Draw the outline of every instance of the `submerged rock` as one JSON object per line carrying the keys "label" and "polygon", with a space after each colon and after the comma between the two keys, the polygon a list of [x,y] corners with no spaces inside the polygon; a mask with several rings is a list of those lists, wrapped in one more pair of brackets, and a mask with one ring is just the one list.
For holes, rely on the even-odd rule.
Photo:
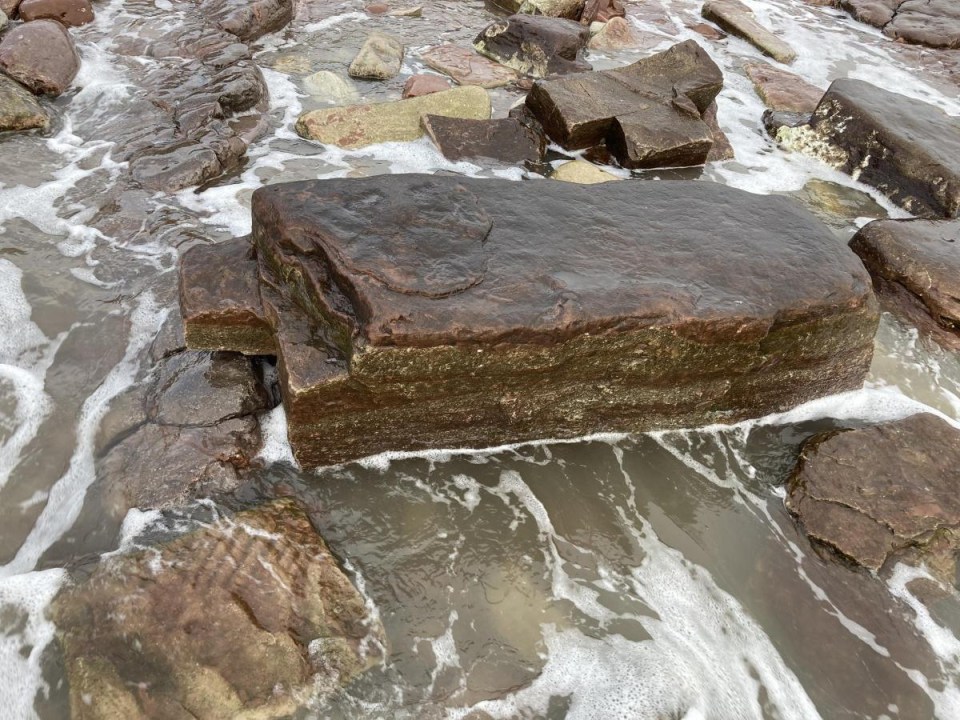
{"label": "submerged rock", "polygon": [[421,58],[427,66],[452,78],[460,85],[474,85],[489,89],[509,84],[517,79],[517,72],[478,54],[476,51],[450,44],[432,46],[421,53]]}
{"label": "submerged rock", "polygon": [[756,62],[748,62],[742,67],[765,105],[775,111],[812,114],[825,92],[808,83],[799,76],[766,63]]}
{"label": "submerged rock", "polygon": [[945,345],[960,349],[960,220],[942,221],[910,220],[884,220],[871,223],[862,228],[851,242],[851,247],[861,258],[874,280],[876,290],[885,303],[919,327],[929,331]]}
{"label": "submerged rock", "polygon": [[799,199],[827,224],[839,230],[849,231],[856,221],[865,218],[878,219],[887,217],[887,211],[867,193],[842,184],[815,178],[807,182],[802,189],[790,194]]}
{"label": "submerged rock", "polygon": [[706,0],[702,8],[703,17],[715,23],[728,32],[744,39],[752,44],[765,54],[780,62],[791,63],[796,59],[796,52],[786,43],[756,21],[750,9],[738,0]]}
{"label": "submerged rock", "polygon": [[56,96],[61,94],[67,89],[79,70],[80,60],[69,32],[58,22],[51,20],[38,20],[22,24],[5,33],[0,41],[0,70],[19,82],[35,93]]}
{"label": "submerged rock", "polygon": [[584,160],[574,160],[563,164],[556,168],[550,176],[550,179],[579,184],[594,184],[615,181],[622,179]]}
{"label": "submerged rock", "polygon": [[399,74],[404,54],[404,45],[397,39],[383,33],[375,32],[370,35],[349,67],[349,75],[356,78],[379,80],[389,79]]}
{"label": "submerged rock", "polygon": [[913,555],[950,581],[955,579],[956,552],[960,545],[960,495],[956,492],[960,462],[960,432],[940,417],[922,413],[906,419],[862,429],[825,433],[806,441],[788,486],[787,507],[798,519],[811,539],[830,547],[857,564],[877,571],[889,560],[902,558],[905,552]]}
{"label": "submerged rock", "polygon": [[842,152],[841,168],[859,180],[877,188],[898,204],[916,215],[956,217],[960,212],[960,120],[927,103],[887,91],[860,80],[842,79],[833,82],[813,114],[811,127],[817,138]]}
{"label": "submerged rock", "polygon": [[477,120],[452,118],[425,114],[422,119],[423,126],[427,134],[448,160],[455,161],[478,158],[487,158],[506,163],[541,162],[546,151],[546,139],[542,134],[538,134],[529,126],[514,118]]}
{"label": "submerged rock", "polygon": [[406,99],[413,97],[418,97],[451,89],[450,81],[440,76],[432,74],[416,74],[407,79],[402,90],[402,98]]}
{"label": "submerged rock", "polygon": [[382,659],[383,631],[298,503],[280,500],[225,518],[156,547],[102,560],[88,579],[62,590],[50,609],[63,653],[69,685],[71,716],[75,720],[126,720],[187,717],[202,720],[289,717],[312,697],[332,692]]}
{"label": "submerged rock", "polygon": [[359,93],[352,82],[338,74],[331,71],[319,71],[308,76],[303,79],[303,88],[311,95],[341,105],[353,103],[359,99]]}
{"label": "submerged rock", "polygon": [[300,114],[295,129],[302,137],[345,148],[357,148],[376,143],[409,141],[422,137],[421,116],[427,114],[473,119],[488,119],[491,111],[490,98],[484,89],[470,86],[456,88],[419,97],[385,103],[356,105],[316,110]]}
{"label": "submerged rock", "polygon": [[704,164],[714,142],[711,130],[702,117],[722,87],[722,72],[694,41],[685,41],[665,51],[619,69],[578,74],[564,78],[538,81],[525,101],[551,138],[567,149],[583,149],[605,143],[623,167],[640,168]]}
{"label": "submerged rock", "polygon": [[49,118],[46,112],[34,96],[15,81],[0,74],[0,132],[47,128],[49,124]]}
{"label": "submerged rock", "polygon": [[[732,421],[788,408],[813,397],[860,386],[871,359],[877,313],[868,277],[858,259],[806,211],[784,198],[758,195],[703,182],[619,182],[591,188],[560,182],[519,183],[440,176],[399,176],[272,185],[255,191],[252,208],[260,292],[276,341],[289,438],[298,460],[309,468],[389,450],[486,446],[544,437],[572,437],[600,431],[634,431]],[[184,313],[190,338],[190,314]]]}
{"label": "submerged rock", "polygon": [[56,20],[68,27],[81,26],[90,22],[94,19],[94,12],[89,0],[23,0],[19,6],[20,18],[25,21],[44,19]]}
{"label": "submerged rock", "polygon": [[590,38],[589,29],[575,22],[563,19],[524,15],[514,15],[508,18],[492,23],[481,32],[474,41],[474,47],[482,54],[518,72],[540,78],[553,74],[576,73],[590,70],[591,66],[580,57]]}

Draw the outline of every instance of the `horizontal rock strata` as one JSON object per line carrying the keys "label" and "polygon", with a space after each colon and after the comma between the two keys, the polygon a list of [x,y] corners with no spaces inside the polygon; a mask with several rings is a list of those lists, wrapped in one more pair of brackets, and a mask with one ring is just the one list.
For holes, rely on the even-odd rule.
{"label": "horizontal rock strata", "polygon": [[[274,333],[290,440],[298,460],[307,467],[335,463],[387,450],[486,446],[545,437],[572,437],[599,431],[633,431],[735,420],[781,410],[817,396],[859,386],[870,363],[877,314],[868,276],[859,261],[807,212],[785,198],[758,196],[718,185],[695,182],[623,182],[587,187],[566,183],[518,183],[439,176],[404,175],[379,178],[279,184],[260,189],[253,195],[253,249],[264,314],[239,331],[233,309],[256,303],[254,297],[223,299],[210,287],[204,309],[191,282],[192,251],[184,257],[183,295],[187,336],[194,347],[203,347],[202,338],[248,337],[270,326]],[[223,334],[210,330],[220,309],[228,307]],[[249,283],[221,285],[245,293]],[[197,332],[193,317],[206,319]],[[238,254],[250,248],[241,238]]]}

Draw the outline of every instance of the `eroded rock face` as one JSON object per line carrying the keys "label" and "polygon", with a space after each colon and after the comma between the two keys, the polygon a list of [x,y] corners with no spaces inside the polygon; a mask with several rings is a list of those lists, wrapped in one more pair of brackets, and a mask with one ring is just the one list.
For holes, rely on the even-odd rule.
{"label": "eroded rock face", "polygon": [[423,126],[427,134],[448,160],[455,161],[466,159],[488,158],[506,163],[519,164],[526,162],[541,162],[546,150],[546,139],[542,134],[538,134],[529,126],[514,118],[490,120],[474,120],[425,115],[422,119]]}
{"label": "eroded rock face", "polygon": [[58,22],[51,20],[37,20],[16,27],[4,34],[0,43],[0,70],[19,82],[36,94],[56,96],[61,94],[67,89],[79,70],[80,60],[69,32]]}
{"label": "eroded rock face", "polygon": [[812,539],[831,548],[853,562],[877,571],[889,560],[912,553],[953,580],[956,550],[960,547],[960,497],[956,492],[960,474],[960,431],[935,415],[919,414],[903,420],[857,430],[834,432],[816,436],[805,444],[798,464],[789,482],[787,505]]}
{"label": "eroded rock face", "polygon": [[89,0],[23,0],[19,7],[20,18],[25,21],[30,21],[40,19],[49,19],[56,20],[68,27],[80,26],[91,22],[94,18],[94,12]]}
{"label": "eroded rock face", "polygon": [[49,118],[46,112],[34,96],[15,81],[0,74],[0,132],[47,128],[49,122]]}
{"label": "eroded rock face", "polygon": [[61,592],[52,607],[70,687],[71,716],[76,720],[123,720],[190,717],[199,720],[246,717],[267,719],[287,717],[313,695],[331,692],[380,660],[383,646],[383,628],[369,616],[363,600],[311,524],[304,510],[292,500],[280,500],[221,520],[158,547],[101,561],[88,579]]}
{"label": "eroded rock face", "polygon": [[518,183],[439,176],[405,176],[282,184],[259,189],[252,198],[258,279],[266,317],[276,336],[282,390],[291,442],[298,460],[306,466],[334,463],[390,449],[487,446],[539,437],[572,437],[598,431],[633,431],[730,421],[786,408],[816,396],[859,386],[870,362],[877,313],[868,277],[859,261],[812,216],[785,198],[758,196],[715,184],[619,182],[587,187],[564,183]]}
{"label": "eroded rock face", "polygon": [[875,286],[881,297],[898,313],[905,316],[914,324],[929,331],[946,345],[960,349],[960,220],[942,221],[910,220],[882,220],[868,224],[858,232],[851,242],[851,247],[861,258],[874,279]]}
{"label": "eroded rock face", "polygon": [[876,187],[898,204],[916,215],[955,217],[960,213],[960,120],[927,103],[887,91],[860,80],[842,79],[833,82],[812,116],[811,127],[819,139],[842,152],[838,162],[841,168],[863,182]]}
{"label": "eroded rock face", "polygon": [[747,40],[765,54],[780,62],[791,63],[796,59],[796,52],[785,42],[755,20],[749,8],[738,0],[706,0],[702,10],[703,17],[714,22],[728,32]]}
{"label": "eroded rock face", "polygon": [[474,41],[474,47],[482,54],[523,74],[541,78],[554,74],[575,73],[591,70],[591,66],[580,57],[590,38],[589,29],[571,20],[519,14],[493,23],[483,30]]}
{"label": "eroded rock face", "polygon": [[662,52],[617,70],[581,73],[568,77],[537,82],[525,101],[551,138],[567,149],[581,149],[606,144],[622,166],[630,168],[697,165],[705,162],[714,141],[710,127],[703,121],[703,115],[722,87],[722,72],[694,41],[687,41]]}
{"label": "eroded rock face", "polygon": [[841,0],[841,6],[848,11],[858,20],[882,29],[889,37],[906,42],[937,48],[960,48],[960,6],[952,0]]}

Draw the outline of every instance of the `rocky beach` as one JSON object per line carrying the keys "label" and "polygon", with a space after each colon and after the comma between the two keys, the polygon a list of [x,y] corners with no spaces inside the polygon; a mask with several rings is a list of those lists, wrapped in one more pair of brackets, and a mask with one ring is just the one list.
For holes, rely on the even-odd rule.
{"label": "rocky beach", "polygon": [[692,719],[960,718],[960,8],[950,0],[388,0],[0,0],[0,720],[666,718]]}

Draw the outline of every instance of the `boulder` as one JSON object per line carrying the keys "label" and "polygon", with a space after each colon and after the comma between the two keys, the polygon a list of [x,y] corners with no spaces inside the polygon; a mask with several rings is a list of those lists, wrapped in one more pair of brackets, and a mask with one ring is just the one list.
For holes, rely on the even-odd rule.
{"label": "boulder", "polygon": [[489,89],[509,84],[517,79],[517,73],[513,70],[476,53],[476,51],[451,44],[432,46],[421,53],[421,58],[427,66],[452,78],[460,85],[474,85]]}
{"label": "boulder", "polygon": [[550,178],[554,180],[579,184],[593,184],[617,181],[622,179],[584,160],[574,160],[562,164],[551,173]]}
{"label": "boulder", "polygon": [[291,500],[279,500],[214,521],[178,538],[144,550],[102,559],[86,579],[61,591],[51,606],[69,684],[70,716],[76,720],[140,720],[146,718],[193,718],[200,720],[231,718],[275,719],[291,716],[312,697],[333,692],[382,659],[385,634],[300,505]]}
{"label": "boulder", "polygon": [[80,26],[91,22],[94,18],[94,12],[89,0],[22,0],[19,6],[20,18],[24,21],[31,21],[41,19],[48,19],[55,20],[68,27]]}
{"label": "boulder", "polygon": [[537,81],[525,101],[551,138],[565,148],[572,150],[592,147],[605,143],[623,167],[634,168],[699,165],[704,163],[713,144],[712,132],[702,117],[722,87],[722,72],[694,41],[687,41],[631,65],[613,70],[576,74],[569,77]]}
{"label": "boulder", "polygon": [[960,213],[960,120],[927,103],[882,89],[860,80],[841,79],[833,82],[813,114],[811,127],[818,140],[839,151],[838,161],[841,168],[859,180],[879,189],[895,202],[915,215],[955,217]]}
{"label": "boulder", "polygon": [[758,94],[765,105],[775,111],[812,114],[823,96],[824,91],[808,83],[797,75],[769,64],[760,62],[746,62],[743,66],[744,71],[753,84]]}
{"label": "boulder", "polygon": [[851,241],[851,247],[861,258],[874,280],[876,290],[887,305],[919,327],[933,331],[935,337],[945,340],[944,344],[960,349],[960,220],[939,221],[917,220],[880,220],[864,226]]}
{"label": "boulder", "polygon": [[960,48],[960,5],[954,0],[905,0],[897,6],[896,14],[884,28],[884,33],[897,40],[931,47],[956,49]]}
{"label": "boulder", "polygon": [[389,79],[399,74],[404,54],[404,46],[398,39],[382,33],[375,32],[368,37],[349,67],[349,73],[351,77],[366,79],[381,80]]}
{"label": "boulder", "polygon": [[365,104],[316,110],[301,114],[296,125],[296,130],[302,137],[350,149],[377,143],[412,141],[422,136],[421,115],[428,114],[474,119],[488,119],[491,111],[490,99],[486,91],[478,87],[460,87],[415,98],[376,104]]}
{"label": "boulder", "polygon": [[699,426],[763,415],[823,395],[861,386],[871,359],[878,314],[869,279],[859,260],[808,212],[784,197],[762,196],[707,182],[615,182],[592,188],[564,182],[517,182],[430,175],[395,176],[276,184],[255,191],[252,206],[258,278],[266,316],[275,333],[282,393],[294,455],[304,467],[332,464],[388,450],[489,446],[547,437],[575,437],[591,433]]}
{"label": "boulder", "polygon": [[715,23],[728,32],[744,39],[765,54],[782,63],[792,63],[796,57],[796,52],[785,42],[757,22],[749,8],[738,0],[706,0],[702,8],[702,17]]}
{"label": "boulder", "polygon": [[201,5],[205,19],[221,30],[234,36],[246,43],[254,41],[267,34],[277,31],[289,24],[293,17],[294,4],[292,0],[202,0]]}
{"label": "boulder", "polygon": [[640,43],[640,39],[635,29],[625,18],[615,17],[604,24],[603,28],[589,39],[588,48],[592,50],[618,50],[636,48]]}
{"label": "boulder", "polygon": [[402,98],[406,99],[413,97],[418,97],[451,89],[451,83],[446,79],[440,76],[432,74],[417,74],[408,78],[404,85],[402,92]]}
{"label": "boulder", "polygon": [[621,0],[586,0],[580,18],[580,23],[588,26],[594,22],[600,22],[605,23],[616,17],[625,17],[625,9]]}
{"label": "boulder", "polygon": [[886,562],[901,559],[905,553],[917,556],[935,571],[945,568],[951,577],[955,574],[956,552],[960,545],[960,495],[956,492],[960,457],[960,431],[936,415],[918,414],[906,419],[862,429],[826,433],[807,440],[788,485],[787,507],[799,520],[809,538],[838,552],[843,557],[870,570],[879,570]]}
{"label": "boulder", "polygon": [[38,128],[43,129],[49,126],[49,118],[46,112],[34,96],[20,85],[6,76],[0,75],[0,132],[25,130]]}
{"label": "boulder", "polygon": [[312,74],[303,79],[303,89],[312,96],[341,105],[356,103],[359,99],[359,94],[353,83],[335,72],[323,70]]}
{"label": "boulder", "polygon": [[67,89],[79,70],[80,60],[69,32],[58,22],[51,20],[38,20],[22,24],[5,33],[0,40],[0,70],[27,87],[36,94],[59,95]]}
{"label": "boulder", "polygon": [[533,129],[514,118],[477,120],[424,115],[422,121],[425,132],[448,160],[454,161],[486,158],[509,164],[536,163],[542,161],[546,150],[546,138],[541,134],[537,134]]}
{"label": "boulder", "polygon": [[584,7],[584,0],[523,0],[516,12],[520,13],[578,20]]}
{"label": "boulder", "polygon": [[888,24],[893,18],[897,8],[903,0],[840,0],[840,6],[849,12],[859,21],[881,28]]}
{"label": "boulder", "polygon": [[474,46],[480,53],[518,72],[540,78],[553,74],[576,73],[591,69],[590,65],[581,59],[581,55],[590,37],[589,29],[571,20],[525,15],[515,15],[490,24],[475,39]]}

